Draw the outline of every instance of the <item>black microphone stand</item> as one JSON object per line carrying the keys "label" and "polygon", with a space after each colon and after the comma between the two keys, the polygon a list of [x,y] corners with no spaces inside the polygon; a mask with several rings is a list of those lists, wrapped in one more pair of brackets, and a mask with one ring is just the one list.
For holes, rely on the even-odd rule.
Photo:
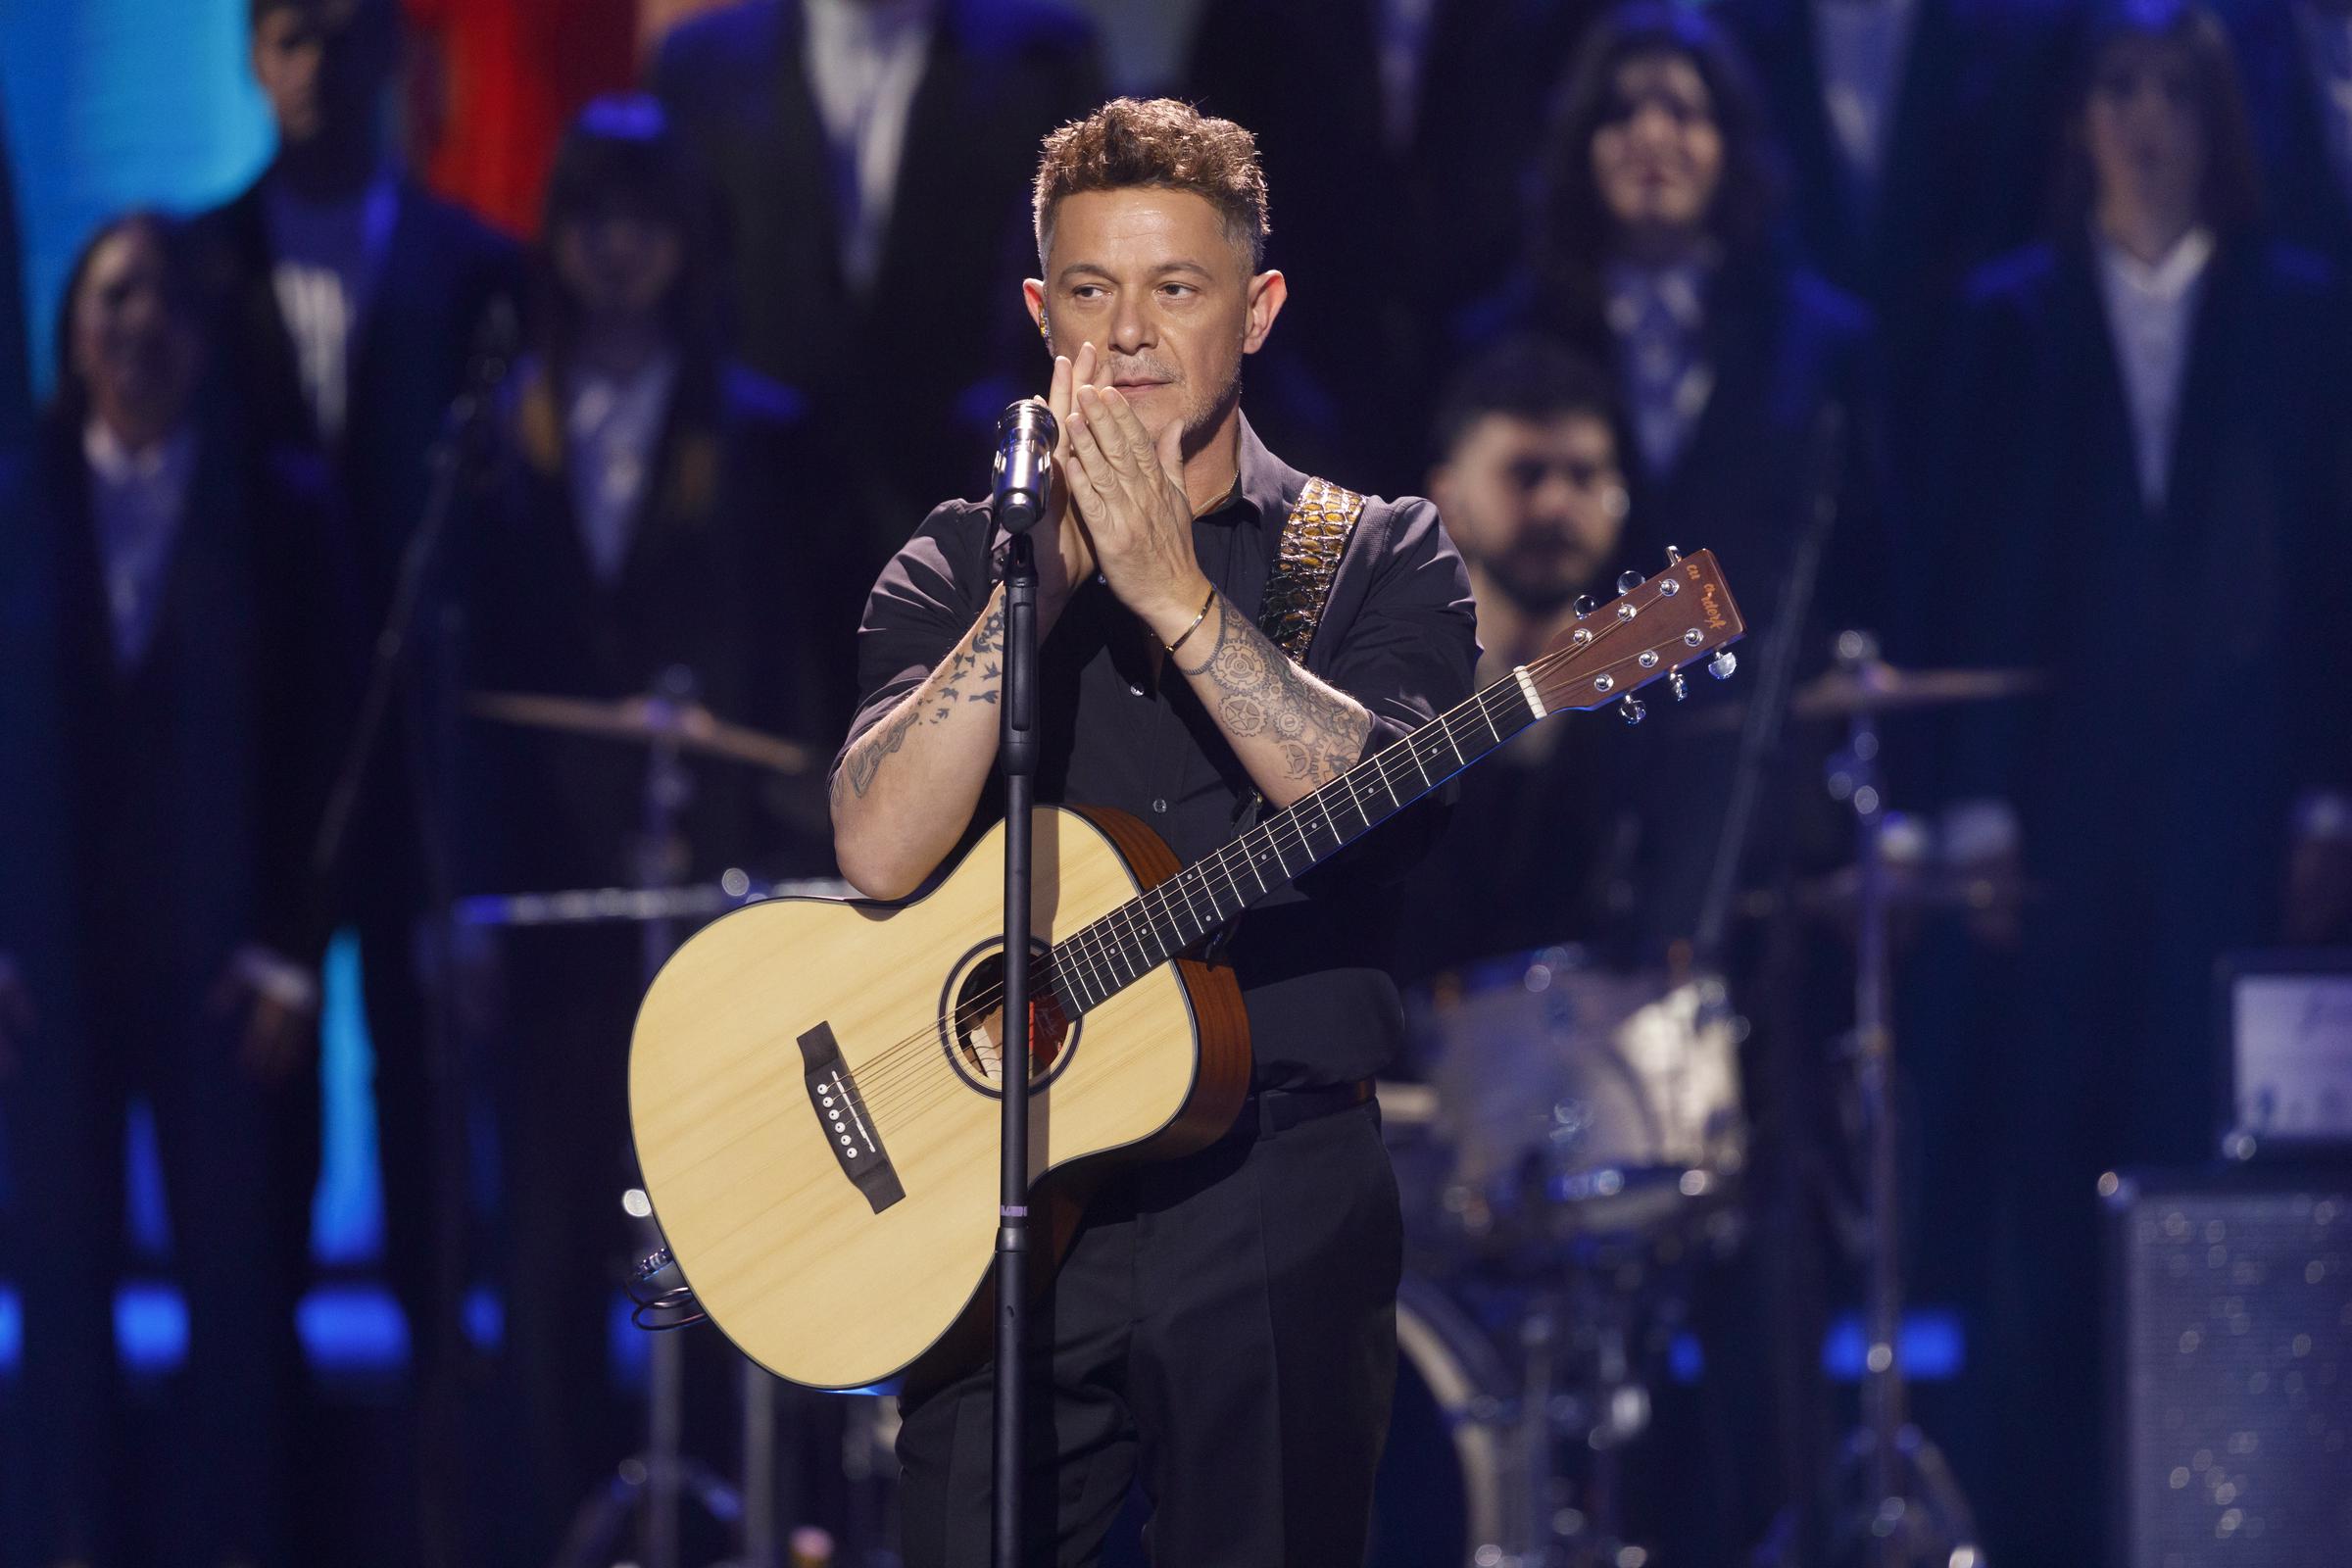
{"label": "black microphone stand", "polygon": [[1004,1024],[1000,1071],[1002,1125],[1000,1218],[994,1272],[997,1315],[995,1348],[994,1560],[998,1568],[1016,1568],[1021,1561],[1024,1533],[1022,1494],[1028,1264],[1031,1247],[1028,1177],[1030,1017],[1031,814],[1039,749],[1036,709],[1037,583],[1034,544],[1027,530],[1037,514],[1008,517],[1015,509],[1000,509],[1000,518],[1013,526],[1004,551],[1004,655],[999,764],[1004,787]]}

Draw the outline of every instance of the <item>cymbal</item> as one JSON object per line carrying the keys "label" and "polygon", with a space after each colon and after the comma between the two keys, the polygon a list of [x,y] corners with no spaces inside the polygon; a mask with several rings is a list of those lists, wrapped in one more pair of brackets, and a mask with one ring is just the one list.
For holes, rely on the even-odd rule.
{"label": "cymbal", "polygon": [[804,878],[767,883],[731,870],[717,882],[661,889],[613,888],[567,890],[550,893],[469,896],[456,901],[454,915],[463,924],[493,927],[536,926],[707,918],[749,903],[780,898],[853,899],[857,896],[850,884],[837,878]]}
{"label": "cymbal", "polygon": [[806,746],[720,719],[700,706],[642,696],[614,701],[506,692],[471,692],[465,699],[466,711],[500,723],[650,745],[666,740],[689,752],[735,760],[790,777],[808,777],[818,772],[821,763]]}
{"label": "cymbal", "polygon": [[[2013,864],[1968,871],[1940,866],[1888,865],[1885,891],[1888,908],[1900,911],[1958,910],[1963,912],[2017,906],[2042,898],[2042,883],[2025,878]],[[1767,918],[1790,909],[1810,914],[1848,915],[1859,906],[1861,888],[1858,868],[1846,866],[1825,874],[1796,881],[1784,895],[1769,889],[1750,889],[1740,896],[1740,911],[1750,918]]]}
{"label": "cymbal", "polygon": [[[2011,668],[1907,670],[1875,661],[1859,669],[1834,668],[1797,688],[1789,701],[1789,717],[1799,721],[1820,721],[1859,715],[2006,699],[2032,694],[2046,685],[2046,677],[2038,670]],[[1735,729],[1745,719],[1744,704],[1726,706],[1692,717],[1692,727],[1707,730]]]}

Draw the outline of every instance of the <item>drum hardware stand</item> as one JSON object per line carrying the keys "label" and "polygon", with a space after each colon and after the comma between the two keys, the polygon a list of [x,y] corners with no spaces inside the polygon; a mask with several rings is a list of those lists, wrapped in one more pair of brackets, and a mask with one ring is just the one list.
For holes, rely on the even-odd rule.
{"label": "drum hardware stand", "polygon": [[[683,1456],[685,1343],[676,1332],[656,1332],[649,1347],[646,1447],[620,1462],[614,1475],[579,1507],[555,1561],[559,1568],[597,1568],[622,1518],[633,1509],[639,1512],[644,1568],[680,1568],[680,1503],[689,1491],[708,1515],[740,1528],[745,1568],[778,1568],[778,1533],[772,1486],[775,1393],[772,1377],[747,1358],[743,1366],[745,1485],[739,1492],[709,1465]],[[686,868],[687,848],[677,824],[694,792],[677,736],[664,730],[654,735],[648,754],[642,830],[637,852],[638,884],[649,896],[674,889]],[[641,961],[647,987],[675,947],[672,919],[664,908],[640,922]],[[693,702],[695,685],[691,671],[674,665],[660,678],[658,699],[682,705]],[[660,1246],[658,1227],[642,1189],[632,1188],[622,1204]]]}
{"label": "drum hardware stand", "polygon": [[[1651,1404],[1632,1352],[1634,1293],[1594,1282],[1588,1271],[1579,1270],[1566,1303],[1546,1289],[1516,1313],[1522,1371],[1516,1400],[1500,1401],[1492,1415],[1471,1417],[1492,1424],[1510,1455],[1502,1474],[1501,1539],[1480,1544],[1482,1568],[1612,1568],[1646,1555],[1621,1538],[1621,1450],[1648,1430]],[[1572,1506],[1559,1449],[1571,1441],[1591,1456],[1577,1506]],[[1591,1363],[1589,1375],[1571,1384],[1568,1351]],[[1573,1342],[1562,1342],[1562,1323],[1584,1325]]]}
{"label": "drum hardware stand", "polygon": [[[1909,1421],[1899,1344],[1903,1298],[1897,1119],[1894,1099],[1894,1042],[1890,1019],[1889,909],[1886,841],[1887,823],[1877,717],[1866,704],[1851,715],[1847,750],[1831,760],[1830,792],[1852,808],[1856,820],[1857,902],[1854,1061],[1865,1157],[1867,1254],[1862,1423],[1843,1446],[1841,1472],[1860,1479],[1860,1502],[1833,1529],[1832,1553],[1876,1568],[1984,1568],[1970,1508],[1936,1446]],[[1841,632],[1836,652],[1841,667],[1858,676],[1878,660],[1878,641],[1866,632]]]}

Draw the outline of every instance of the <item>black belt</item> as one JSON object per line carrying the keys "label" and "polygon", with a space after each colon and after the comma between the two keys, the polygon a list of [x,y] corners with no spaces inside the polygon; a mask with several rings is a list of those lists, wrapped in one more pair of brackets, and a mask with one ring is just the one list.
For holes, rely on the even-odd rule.
{"label": "black belt", "polygon": [[1369,1079],[1337,1085],[1298,1089],[1271,1089],[1252,1092],[1246,1100],[1236,1123],[1237,1128],[1254,1125],[1258,1138],[1271,1138],[1295,1126],[1363,1104],[1373,1099],[1374,1085]]}

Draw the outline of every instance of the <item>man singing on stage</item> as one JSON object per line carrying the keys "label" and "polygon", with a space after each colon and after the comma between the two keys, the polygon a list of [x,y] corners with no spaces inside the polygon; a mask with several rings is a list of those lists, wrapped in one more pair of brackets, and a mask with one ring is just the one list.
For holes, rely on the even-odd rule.
{"label": "man singing on stage", "polygon": [[[1240,411],[1242,359],[1262,347],[1287,298],[1282,273],[1261,269],[1268,198],[1250,133],[1173,101],[1118,100],[1047,138],[1033,195],[1042,275],[1023,288],[1054,364],[1049,401],[1060,427],[1054,508],[1039,525],[1042,756],[1038,801],[1113,806],[1137,816],[1189,863],[1226,841],[1258,801],[1285,807],[1469,694],[1476,646],[1465,571],[1426,500],[1360,500],[1292,469],[1262,446]],[[1400,1220],[1368,1083],[1400,1044],[1402,1013],[1383,962],[1391,881],[1427,843],[1427,812],[1350,851],[1243,916],[1227,954],[1249,1007],[1254,1089],[1230,1134],[1197,1155],[1120,1170],[1096,1183],[1045,1306],[1032,1317],[1050,1396],[1031,1405],[1033,1562],[1092,1563],[1134,1478],[1151,1497],[1153,1560],[1229,1568],[1361,1564],[1393,1377]],[[837,854],[845,875],[867,895],[901,899],[957,857],[1003,809],[994,782],[1004,624],[993,520],[984,505],[951,501],[935,510],[875,584],[858,646],[863,701],[831,780]],[[993,1424],[986,1365],[907,1391],[903,1433],[905,1557],[917,1568],[988,1562]],[[1259,630],[1266,608],[1296,608],[1284,542],[1295,512],[1351,523],[1302,666]]]}

